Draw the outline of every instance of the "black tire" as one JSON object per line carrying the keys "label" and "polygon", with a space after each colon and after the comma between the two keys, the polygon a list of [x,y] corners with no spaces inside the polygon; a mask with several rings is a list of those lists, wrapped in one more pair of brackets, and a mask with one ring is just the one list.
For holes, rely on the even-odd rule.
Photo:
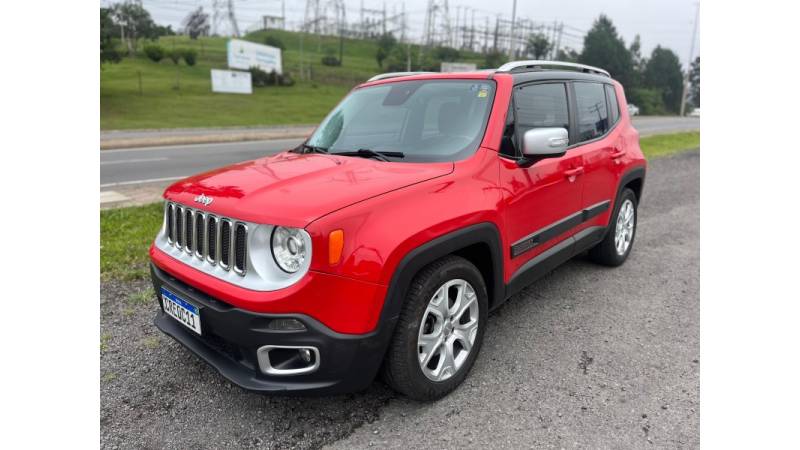
{"label": "black tire", "polygon": [[[427,266],[416,275],[411,284],[383,365],[383,378],[392,388],[412,399],[426,401],[438,399],[448,394],[463,382],[478,355],[482,342],[488,316],[488,296],[484,280],[478,269],[466,259],[456,256],[447,256]],[[478,307],[478,321],[476,337],[463,363],[452,376],[442,381],[435,381],[427,377],[423,372],[418,358],[419,350],[417,341],[423,317],[430,301],[438,289],[448,281],[459,279],[467,281],[475,291]]]}
{"label": "black tire", "polygon": [[[589,251],[589,257],[593,262],[604,265],[614,267],[622,265],[626,260],[632,250],[635,239],[638,222],[638,202],[635,194],[630,188],[625,188],[620,194],[615,204],[614,210],[611,216],[604,240],[598,244]],[[630,239],[630,243],[624,253],[620,254],[617,250],[615,243],[615,234],[618,218],[622,205],[628,200],[632,202],[633,208],[633,231]]]}

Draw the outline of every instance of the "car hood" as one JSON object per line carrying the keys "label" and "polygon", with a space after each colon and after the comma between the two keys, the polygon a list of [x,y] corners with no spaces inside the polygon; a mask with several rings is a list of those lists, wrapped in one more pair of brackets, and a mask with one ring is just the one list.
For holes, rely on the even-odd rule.
{"label": "car hood", "polygon": [[[190,177],[168,187],[164,195],[167,199],[213,213],[250,222],[299,227],[304,227],[321,216],[378,195],[451,173],[454,166],[453,162],[435,163],[412,163],[386,162],[370,159],[319,154],[300,154],[285,152],[276,155],[232,165]],[[210,198],[211,202],[206,205],[197,200]]]}

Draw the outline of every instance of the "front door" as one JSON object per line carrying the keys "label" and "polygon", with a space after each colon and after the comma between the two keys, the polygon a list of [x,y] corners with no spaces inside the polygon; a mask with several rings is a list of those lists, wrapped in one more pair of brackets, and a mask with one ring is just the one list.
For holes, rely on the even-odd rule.
{"label": "front door", "polygon": [[513,151],[505,151],[506,155],[501,156],[499,181],[504,193],[504,225],[510,246],[505,251],[507,256],[506,281],[521,267],[533,258],[572,235],[576,217],[581,217],[582,159],[578,153],[570,150],[562,157],[542,160],[526,168],[518,166],[517,160],[521,155],[521,136],[530,128],[553,127],[570,128],[567,84],[559,82],[545,82],[514,87],[513,104],[506,139],[514,141]]}

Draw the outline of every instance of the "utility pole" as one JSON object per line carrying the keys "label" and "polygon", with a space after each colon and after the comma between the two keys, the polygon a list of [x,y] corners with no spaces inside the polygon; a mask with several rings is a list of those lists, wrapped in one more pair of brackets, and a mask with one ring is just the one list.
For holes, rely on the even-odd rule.
{"label": "utility pole", "polygon": [[517,0],[513,0],[512,15],[511,19],[510,36],[509,54],[509,58],[514,59],[515,31],[516,22],[516,18]]}
{"label": "utility pole", "polygon": [[692,38],[690,48],[689,59],[688,64],[684,78],[681,100],[680,113],[681,117],[685,115],[685,109],[687,96],[688,92],[689,76],[691,68],[692,61],[694,56],[694,50],[696,38],[697,29],[699,18],[699,1],[696,5],[696,15],[694,23]]}

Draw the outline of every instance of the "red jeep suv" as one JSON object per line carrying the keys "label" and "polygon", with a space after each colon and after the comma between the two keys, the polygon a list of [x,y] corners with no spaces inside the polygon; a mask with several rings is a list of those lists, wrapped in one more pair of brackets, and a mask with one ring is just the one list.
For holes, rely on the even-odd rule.
{"label": "red jeep suv", "polygon": [[622,86],[600,68],[552,61],[519,61],[491,70],[457,74],[401,73],[379,75],[352,90],[303,144],[292,150],[200,174],[174,184],[166,190],[163,228],[150,249],[152,276],[161,307],[154,324],[242,388],[264,392],[342,393],[364,389],[380,371],[388,384],[410,398],[428,400],[444,396],[463,381],[478,356],[490,311],[539,277],[584,251],[597,263],[616,267],[627,259],[633,243],[646,166],[635,129],[631,125]]}

